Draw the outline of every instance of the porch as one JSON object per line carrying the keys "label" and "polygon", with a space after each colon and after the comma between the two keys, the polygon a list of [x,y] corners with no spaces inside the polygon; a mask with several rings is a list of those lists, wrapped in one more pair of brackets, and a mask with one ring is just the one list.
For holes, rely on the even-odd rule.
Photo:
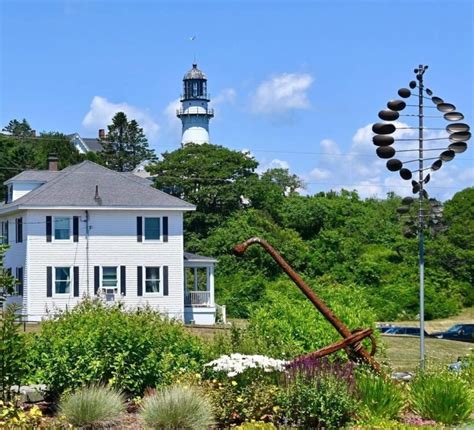
{"label": "porch", "polygon": [[184,252],[184,318],[186,324],[202,324],[210,325],[215,323],[216,317],[216,306],[214,298],[214,269],[217,259]]}

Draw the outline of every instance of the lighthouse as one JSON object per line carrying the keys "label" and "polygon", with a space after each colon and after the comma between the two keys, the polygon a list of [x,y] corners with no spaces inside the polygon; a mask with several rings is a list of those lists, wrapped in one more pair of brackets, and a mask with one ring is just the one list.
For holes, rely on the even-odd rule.
{"label": "lighthouse", "polygon": [[207,91],[207,79],[204,73],[198,69],[197,64],[193,64],[191,69],[184,75],[183,82],[183,93],[181,97],[181,108],[177,110],[177,115],[180,119],[182,123],[182,137],[181,141],[182,147],[190,143],[201,144],[210,142],[209,137],[209,121],[214,115],[213,109],[207,108],[210,101]]}

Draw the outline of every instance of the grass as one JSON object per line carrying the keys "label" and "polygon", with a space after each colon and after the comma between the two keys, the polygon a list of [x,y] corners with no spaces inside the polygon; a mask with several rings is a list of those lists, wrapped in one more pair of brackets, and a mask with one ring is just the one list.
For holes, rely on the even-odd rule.
{"label": "grass", "polygon": [[59,409],[62,415],[64,415],[68,423],[76,427],[91,428],[103,428],[112,425],[119,420],[125,409],[123,397],[119,392],[111,388],[103,386],[91,386],[85,387],[65,396],[60,400]]}
{"label": "grass", "polygon": [[[381,336],[386,349],[385,354],[386,359],[394,370],[413,371],[417,368],[419,361],[419,350],[420,344],[419,337],[403,336]],[[457,357],[469,354],[474,345],[470,343],[446,340],[441,339],[425,338],[425,349],[428,362],[434,364],[443,366],[456,361]],[[377,358],[382,361],[382,357]]]}
{"label": "grass", "polygon": [[[382,338],[385,348],[385,356],[377,358],[382,361],[384,357],[394,370],[412,371],[417,369],[419,361],[419,354],[420,344],[419,337],[405,336],[384,336],[383,334]],[[428,363],[444,366],[456,361],[457,357],[469,354],[474,348],[474,344],[471,343],[432,338],[425,338],[425,349]],[[425,324],[426,331],[429,333],[446,330],[455,324],[460,323],[474,323],[474,307],[464,308],[460,314],[448,318],[426,321]],[[389,323],[396,325],[405,326],[419,326],[419,321],[397,321]]]}

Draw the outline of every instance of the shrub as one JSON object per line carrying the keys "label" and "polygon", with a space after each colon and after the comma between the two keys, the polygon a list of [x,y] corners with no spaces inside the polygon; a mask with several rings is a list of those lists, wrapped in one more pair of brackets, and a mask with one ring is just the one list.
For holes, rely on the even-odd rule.
{"label": "shrub", "polygon": [[[235,348],[240,352],[248,354],[264,354],[277,358],[288,358],[318,349],[340,340],[340,336],[324,317],[297,288],[291,281],[282,279],[268,287],[265,303],[252,311],[247,329],[241,334],[240,343]],[[368,328],[374,326],[375,316],[361,297],[362,291],[354,287],[332,284],[316,291],[326,302],[333,312],[350,327],[361,327]],[[343,350],[339,355],[345,357]]]}
{"label": "shrub", "polygon": [[254,421],[256,422],[246,422],[239,426],[235,427],[235,430],[276,430],[277,428],[274,424],[266,422],[258,422]]}
{"label": "shrub", "polygon": [[95,428],[112,424],[116,422],[125,409],[124,400],[121,394],[113,388],[102,386],[95,386],[91,386],[82,388],[74,392],[64,396],[61,400],[59,406],[60,413],[64,416],[67,422],[73,426]]}
{"label": "shrub", "polygon": [[142,406],[140,413],[142,419],[149,428],[155,429],[178,430],[206,430],[213,422],[212,407],[208,400],[199,392],[194,388],[176,385],[164,388],[151,395],[147,396],[143,399]]}
{"label": "shrub", "polygon": [[283,423],[314,429],[318,428],[337,429],[344,427],[351,419],[355,411],[356,403],[352,395],[348,382],[335,376],[335,374],[328,373],[312,378],[300,372],[287,380],[286,385],[281,391],[278,400],[278,404],[281,408],[280,418]]}
{"label": "shrub", "polygon": [[205,362],[202,341],[196,337],[185,332],[182,324],[164,318],[158,313],[149,309],[124,310],[120,304],[110,307],[97,300],[85,300],[70,311],[58,315],[42,324],[40,333],[35,335],[29,352],[28,363],[31,370],[30,379],[39,382],[47,382],[51,391],[56,394],[92,383],[105,383],[133,396],[141,396],[146,387],[154,387],[171,383],[176,372],[186,370],[193,371],[197,369]]}
{"label": "shrub", "polygon": [[0,399],[0,428],[11,429],[15,429],[36,428],[40,422],[42,417],[42,411],[35,405],[29,409],[25,409],[16,405],[14,402],[4,402]]}
{"label": "shrub", "polygon": [[234,424],[240,424],[246,421],[256,420],[273,420],[273,416],[277,413],[279,409],[276,402],[279,390],[277,386],[269,383],[267,378],[265,378],[261,375],[256,375],[252,381],[246,380],[245,383],[240,383],[233,379],[224,379],[220,381],[217,379],[210,381],[204,381],[203,387],[211,401],[213,407],[214,415],[219,425],[224,428]]}
{"label": "shrub", "polygon": [[18,314],[20,309],[17,305],[9,304],[5,309],[0,309],[0,400],[7,401],[11,400],[14,394],[11,390],[11,386],[15,385],[19,387],[25,375],[25,363],[24,357],[26,346],[26,338],[20,331],[20,327],[21,323]]}
{"label": "shrub", "polygon": [[431,419],[449,425],[456,424],[467,420],[474,409],[474,401],[472,393],[467,382],[463,380],[460,376],[452,372],[446,371],[440,371],[435,373],[422,372],[417,375],[411,385],[411,400],[414,411],[424,418]]}
{"label": "shrub", "polygon": [[404,405],[404,398],[399,386],[394,384],[388,377],[384,377],[365,371],[361,371],[356,374],[356,388],[360,399],[365,408],[366,416],[380,418],[388,420],[396,419]]}

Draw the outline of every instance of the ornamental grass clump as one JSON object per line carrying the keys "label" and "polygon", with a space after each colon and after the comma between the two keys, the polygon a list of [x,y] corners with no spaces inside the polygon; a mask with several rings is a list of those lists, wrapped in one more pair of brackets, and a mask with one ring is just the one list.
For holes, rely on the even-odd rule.
{"label": "ornamental grass clump", "polygon": [[207,430],[214,421],[212,411],[212,407],[208,400],[195,388],[176,385],[161,389],[143,399],[140,415],[142,420],[148,428],[159,430]]}
{"label": "ornamental grass clump", "polygon": [[399,385],[394,384],[388,377],[379,376],[367,370],[363,370],[356,373],[356,389],[358,397],[365,407],[364,415],[371,417],[380,418],[388,420],[393,420],[398,417],[405,403],[402,391]]}
{"label": "ornamental grass clump", "polygon": [[468,383],[457,374],[445,370],[436,373],[422,372],[418,374],[411,384],[411,403],[414,411],[424,418],[433,420],[448,425],[453,425],[466,421],[474,410],[474,397]]}
{"label": "ornamental grass clump", "polygon": [[125,410],[124,398],[120,392],[110,387],[91,385],[93,386],[84,387],[70,394],[63,396],[60,401],[59,410],[68,423],[76,427],[89,428],[100,428],[113,425],[118,421]]}

